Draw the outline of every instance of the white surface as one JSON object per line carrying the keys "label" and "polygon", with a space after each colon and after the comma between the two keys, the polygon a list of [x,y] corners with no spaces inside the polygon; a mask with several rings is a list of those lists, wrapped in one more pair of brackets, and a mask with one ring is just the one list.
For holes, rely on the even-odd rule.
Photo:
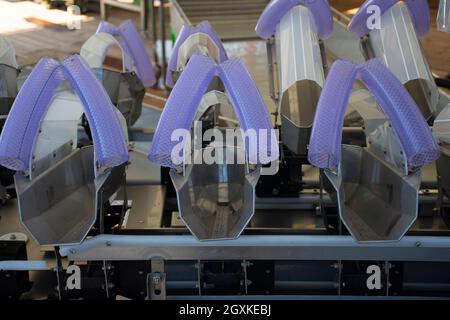
{"label": "white surface", "polygon": [[[382,60],[403,84],[412,80],[421,79],[426,80],[431,88],[436,88],[432,75],[416,34],[414,26],[410,16],[408,8],[401,2],[399,2],[384,13],[381,19],[381,29],[375,29],[370,32],[370,41],[376,57]],[[439,97],[437,89],[431,91],[431,96],[430,100],[432,108],[435,108]]]}
{"label": "white surface", "polygon": [[129,70],[132,71],[133,69],[133,65],[130,57],[126,57],[123,49],[120,44],[112,35],[105,33],[96,33],[89,38],[83,45],[80,50],[80,54],[86,61],[91,68],[102,68],[107,53],[109,49],[113,46],[117,46],[121,51],[122,55],[123,67],[123,71]]}
{"label": "white surface", "polygon": [[278,25],[276,31],[276,47],[277,61],[279,68],[279,73],[281,88],[281,92],[285,91],[291,86],[298,81],[305,80],[310,80],[314,81],[321,87],[323,87],[324,79],[323,66],[318,38],[316,33],[314,21],[309,9],[300,5],[291,9],[282,19]]}
{"label": "white surface", "polygon": [[[73,150],[77,145],[78,135],[77,130],[79,121],[84,111],[82,104],[76,94],[70,91],[61,91],[63,92],[56,93],[41,124],[41,130],[36,139],[32,156],[34,158],[30,159],[30,166],[32,166],[34,162],[38,161],[51,153],[69,141],[73,141]],[[32,172],[31,167],[29,172]]]}

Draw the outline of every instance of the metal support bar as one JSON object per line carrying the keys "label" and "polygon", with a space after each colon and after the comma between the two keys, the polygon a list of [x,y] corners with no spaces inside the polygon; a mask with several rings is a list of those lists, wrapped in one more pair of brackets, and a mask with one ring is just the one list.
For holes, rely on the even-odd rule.
{"label": "metal support bar", "polygon": [[142,32],[146,32],[148,29],[148,1],[146,0],[141,0],[140,3],[140,22],[141,30]]}
{"label": "metal support bar", "polygon": [[165,10],[164,5],[165,1],[161,0],[160,3],[159,11],[160,27],[161,49],[161,59],[160,63],[161,71],[161,75],[163,78],[163,83],[165,86],[166,78],[166,50],[165,46],[166,38],[166,33]]}
{"label": "metal support bar", "polygon": [[48,265],[46,261],[42,260],[34,260],[36,261],[28,260],[16,260],[14,261],[0,261],[0,271],[41,271],[50,270]]}
{"label": "metal support bar", "polygon": [[156,258],[167,260],[327,260],[405,261],[431,261],[450,262],[450,237],[437,237],[407,236],[397,242],[360,244],[356,242],[349,236],[273,235],[268,236],[250,235],[244,235],[235,240],[211,241],[200,242],[191,235],[157,236],[117,235],[99,235],[76,245],[62,247],[60,251],[62,256],[67,256],[69,260],[95,261],[102,260],[149,260]]}

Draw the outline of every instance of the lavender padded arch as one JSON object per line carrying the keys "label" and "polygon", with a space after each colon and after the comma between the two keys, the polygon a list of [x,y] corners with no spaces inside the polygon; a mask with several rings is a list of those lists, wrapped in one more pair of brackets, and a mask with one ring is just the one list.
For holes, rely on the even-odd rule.
{"label": "lavender padded arch", "polygon": [[169,60],[166,78],[166,85],[172,88],[174,84],[172,77],[172,72],[176,71],[177,67],[178,55],[179,50],[183,43],[192,35],[196,33],[202,33],[208,35],[216,45],[218,47],[220,56],[220,63],[221,63],[229,59],[224,47],[220,39],[208,21],[203,21],[196,26],[187,25],[183,25],[183,26],[178,36],[173,49],[172,54]]}
{"label": "lavender padded arch", "polygon": [[0,164],[13,170],[25,171],[29,169],[30,160],[40,125],[45,116],[56,89],[62,81],[69,80],[80,99],[82,103],[92,131],[95,148],[95,154],[98,165],[106,167],[113,167],[128,161],[128,150],[119,120],[105,90],[92,73],[87,65],[79,55],[70,56],[62,63],[50,58],[41,59],[23,85],[14,103],[6,122],[0,140]]}
{"label": "lavender padded arch", "polygon": [[15,100],[5,123],[0,139],[0,164],[12,170],[23,171],[28,170],[31,150],[32,150],[36,134],[38,132],[40,123],[53,97],[54,92],[58,86],[66,77],[59,67],[61,63],[51,58],[42,58],[35,67],[24,83]]}
{"label": "lavender padded arch", "polygon": [[356,79],[361,80],[372,93],[390,121],[397,135],[404,150],[409,166],[413,168],[418,168],[430,163],[439,157],[439,149],[426,122],[414,101],[400,82],[379,59],[372,59],[361,65],[357,65],[348,61],[338,61],[333,64],[324,86],[318,105],[315,117],[309,146],[308,159],[310,163],[317,167],[331,169],[339,164],[341,151],[342,129],[346,107],[351,93],[352,87]]}
{"label": "lavender padded arch", "polygon": [[276,27],[287,12],[294,7],[301,4],[309,8],[314,19],[318,37],[321,39],[326,39],[330,37],[333,31],[333,19],[332,12],[327,0],[272,0],[265,9],[259,19],[255,30],[258,36],[266,40],[272,36],[275,33]]}
{"label": "lavender padded arch", "polygon": [[[382,15],[400,0],[366,0],[352,19],[349,24],[348,28],[351,32],[360,37],[367,35],[370,31],[367,26],[367,21],[371,14],[372,13],[368,13],[368,8],[374,5],[379,7]],[[419,37],[423,37],[428,34],[430,27],[430,14],[427,0],[404,0],[412,19],[416,32]]]}
{"label": "lavender padded arch", "polygon": [[63,65],[67,71],[68,77],[74,89],[82,102],[88,122],[89,122],[94,142],[96,158],[100,166],[111,168],[119,165],[128,161],[128,149],[119,119],[115,111],[116,109],[111,102],[107,93],[103,86],[94,75],[85,61],[78,55],[73,55],[64,60]]}
{"label": "lavender padded arch", "polygon": [[249,163],[268,163],[278,159],[279,153],[277,141],[268,112],[262,98],[251,77],[241,61],[237,59],[229,60],[220,65],[215,64],[211,58],[196,54],[191,59],[186,68],[181,75],[170,95],[162,114],[156,130],[151,149],[148,156],[149,160],[163,166],[174,168],[181,166],[183,158],[172,159],[172,151],[179,141],[171,141],[172,133],[179,129],[189,132],[201,99],[214,76],[218,76],[223,82],[241,126],[243,130],[266,130],[267,136],[267,144],[251,149],[246,147]]}
{"label": "lavender padded arch", "polygon": [[269,116],[264,102],[253,80],[240,59],[232,59],[221,64],[221,68],[219,76],[224,84],[227,93],[233,106],[241,127],[245,130],[253,129],[257,132],[261,129],[266,129],[266,146],[259,146],[256,150],[258,154],[252,153],[247,140],[246,144],[246,150],[249,150],[248,155],[249,162],[255,164],[266,164],[279,159],[279,152],[277,140],[274,134],[271,120]]}
{"label": "lavender padded arch", "polygon": [[308,161],[316,167],[332,169],[340,162],[341,149],[342,129],[344,121],[345,111],[356,76],[356,64],[350,61],[338,60],[332,65],[324,85],[317,107],[312,128],[308,152]]}
{"label": "lavender padded arch", "polygon": [[215,71],[215,66],[212,60],[200,55],[194,55],[190,60],[186,68],[181,74],[166,103],[157,126],[148,158],[151,161],[165,167],[179,167],[183,160],[182,158],[178,159],[176,164],[172,160],[171,153],[176,142],[171,141],[172,134],[178,129],[189,130],[194,119],[199,103],[214,75]]}
{"label": "lavender padded arch", "polygon": [[131,20],[126,20],[117,27],[110,23],[101,20],[97,30],[97,33],[101,32],[108,33],[112,35],[119,35],[120,37],[119,41],[127,55],[132,58],[135,71],[145,87],[152,87],[156,82],[156,77],[151,62],[150,58],[147,53],[140,36],[133,24]]}

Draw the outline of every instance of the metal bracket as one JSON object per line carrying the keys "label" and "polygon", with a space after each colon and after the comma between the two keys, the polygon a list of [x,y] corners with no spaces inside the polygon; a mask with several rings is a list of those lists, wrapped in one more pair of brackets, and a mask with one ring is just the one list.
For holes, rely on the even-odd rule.
{"label": "metal bracket", "polygon": [[164,271],[164,260],[151,260],[151,270],[152,272],[147,275],[147,295],[146,300],[166,300],[166,274]]}

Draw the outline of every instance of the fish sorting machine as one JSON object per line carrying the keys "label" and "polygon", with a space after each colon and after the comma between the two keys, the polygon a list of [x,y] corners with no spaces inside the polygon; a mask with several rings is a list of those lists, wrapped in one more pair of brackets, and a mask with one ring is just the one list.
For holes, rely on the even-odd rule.
{"label": "fish sorting machine", "polygon": [[[102,21],[96,33],[82,47],[79,55],[68,56],[63,62],[45,57],[34,67],[17,94],[16,79],[19,73],[12,47],[6,40],[0,39],[1,111],[7,117],[0,140],[1,189],[0,198],[5,204],[0,210],[12,211],[32,238],[29,242],[14,229],[0,239],[0,298],[101,299],[128,299],[233,298],[245,296],[252,298],[360,297],[450,297],[450,97],[437,87],[419,41],[431,29],[427,0],[387,1],[367,0],[351,21],[328,5],[327,0],[271,0],[261,15],[255,29],[266,53],[270,99],[262,95],[243,60],[231,56],[208,20],[192,26],[183,12],[183,1],[173,1],[171,16],[173,25],[181,25],[166,71],[165,85],[172,89],[155,129],[142,126],[149,108],[142,108],[145,89],[157,83],[151,61],[132,23],[127,21],[117,27]],[[108,49],[114,45],[122,50],[123,72],[104,69],[103,63]],[[369,6],[380,7],[380,28],[369,29],[367,23]],[[448,31],[448,1],[442,1],[438,19],[440,31]],[[366,284],[372,268],[379,270],[380,284],[374,288]],[[48,290],[34,289],[44,273],[50,275]],[[78,285],[70,285],[74,269],[80,277]],[[14,179],[15,192],[7,193]],[[272,113],[267,101],[276,105]]]}

